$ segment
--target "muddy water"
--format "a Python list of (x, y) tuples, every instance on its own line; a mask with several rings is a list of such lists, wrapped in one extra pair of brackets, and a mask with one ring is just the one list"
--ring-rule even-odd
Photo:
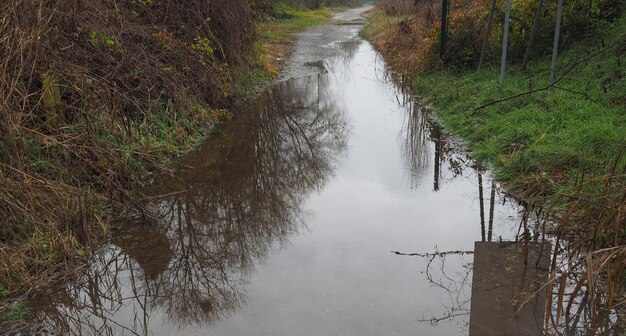
[[(153, 215), (120, 220), (114, 224), (114, 238), (94, 259), (92, 263), (56, 288), (47, 291), (34, 299), (33, 320), (40, 330), (62, 334), (171, 335), (468, 335), (473, 245), (491, 232), (494, 240), (515, 238), (519, 221), (516, 207), (496, 190), (493, 207), (493, 230), (488, 229), (492, 183), (488, 172), (477, 170), (458, 144), (428, 122), (428, 108), (405, 93), (390, 79), (382, 59), (368, 43), (357, 37), (359, 26), (344, 24), (321, 28), (303, 34), (284, 76), (292, 78), (279, 83), (253, 103), (234, 111), (234, 120), (221, 126), (202, 149), (187, 159), (177, 177), (160, 179), (146, 193), (145, 206)], [(421, 257), (399, 255), (391, 251), (406, 253), (458, 252)], [(345, 22), (357, 22), (359, 10), (339, 19)], [(485, 214), (481, 230), (481, 203)]]

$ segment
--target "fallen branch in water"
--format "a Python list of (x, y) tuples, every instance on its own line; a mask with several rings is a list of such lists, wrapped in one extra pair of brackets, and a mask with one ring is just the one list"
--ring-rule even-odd
[(437, 251), (433, 253), (404, 253), (396, 251), (391, 251), (391, 253), (393, 253), (397, 255), (408, 256), (430, 257), (435, 256), (457, 255), (473, 254), (475, 252), (473, 251), (465, 251), (457, 250), (455, 251), (443, 251), (441, 252)]

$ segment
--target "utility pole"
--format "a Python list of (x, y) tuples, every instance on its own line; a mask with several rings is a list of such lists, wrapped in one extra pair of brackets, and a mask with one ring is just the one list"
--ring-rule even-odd
[(555, 29), (554, 35), (553, 48), (551, 67), (550, 80), (550, 84), (554, 84), (555, 80), (556, 70), (556, 65), (558, 54), (558, 47), (560, 35), (560, 29), (562, 13), (563, 0), (558, 0)]
[(529, 40), (523, 60), (522, 65), (522, 70), (526, 70), (527, 65), (534, 42), (536, 34), (538, 30), (539, 25), (543, 7), (544, 0), (539, 0), (533, 21), (533, 25), (532, 26)]
[(507, 53), (509, 29), (510, 14), (511, 4), (511, 0), (506, 0), (505, 18), (504, 25), (503, 43), (502, 47), (501, 62), (500, 70), (499, 85), (500, 89), (504, 89), (504, 82), (505, 72)]
[(448, 5), (448, 0), (442, 0), (441, 11), (441, 24), (440, 49), (439, 53), (440, 59), (444, 54), (446, 50), (447, 42), (447, 27)]
[(488, 17), (487, 25), (485, 35), (484, 35), (481, 53), (477, 70), (479, 70), (482, 65), (486, 51), (487, 46), (492, 27), (494, 13), (495, 11), (497, 0), (492, 0), (492, 1)]

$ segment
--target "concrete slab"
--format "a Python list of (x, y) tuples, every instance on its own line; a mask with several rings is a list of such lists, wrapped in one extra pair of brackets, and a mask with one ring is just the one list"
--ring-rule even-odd
[[(543, 335), (543, 330), (545, 311), (545, 290), (540, 290), (541, 286), (547, 281), (550, 252), (549, 244), (545, 245), (542, 252), (541, 244), (530, 244), (527, 265), (524, 264), (524, 247), (523, 243), (501, 242), (475, 242), (469, 336), (532, 336)], [(539, 290), (537, 294), (520, 309), (520, 307), (530, 295)]]

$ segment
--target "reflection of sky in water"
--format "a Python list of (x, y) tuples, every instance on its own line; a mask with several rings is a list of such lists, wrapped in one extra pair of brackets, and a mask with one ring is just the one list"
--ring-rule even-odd
[[(184, 163), (199, 169), (180, 173), (179, 177), (193, 188), (188, 193), (172, 194), (186, 185), (175, 180), (162, 182), (155, 186), (156, 193), (172, 195), (152, 201), (148, 206), (161, 211), (161, 220), (150, 228), (123, 229), (114, 242), (132, 257), (111, 258), (107, 253), (98, 257), (110, 268), (117, 263), (121, 271), (117, 279), (108, 272), (98, 277), (102, 288), (107, 288), (107, 295), (84, 297), (87, 302), (98, 302), (111, 311), (107, 312), (90, 303), (79, 309), (71, 306), (72, 291), (62, 300), (68, 305), (48, 304), (49, 324), (64, 328), (62, 323), (74, 324), (68, 317), (102, 324), (90, 315), (95, 312), (108, 319), (106, 330), (119, 334), (124, 330), (157, 335), (185, 334), (250, 335), (434, 335), (467, 334), (468, 315), (433, 326), (417, 321), (446, 313), (446, 306), (454, 305), (447, 292), (432, 285), (425, 276), (427, 259), (399, 257), (389, 251), (418, 252), (472, 249), (475, 240), (481, 240), (477, 172), (467, 167), (459, 177), (450, 169), (451, 162), (467, 159), (449, 149), (455, 145), (445, 138), (441, 154), (440, 191), (433, 191), (435, 145), (429, 138), (432, 128), (412, 118), (421, 116), (410, 109), (412, 104), (397, 104), (405, 99), (394, 84), (385, 79), (383, 66), (368, 43), (350, 43), (340, 46), (349, 56), (324, 62), (327, 73), (281, 84), (255, 106), (268, 106), (234, 122), (224, 133), (209, 142), (208, 149)], [(495, 208), (494, 237), (512, 238), (517, 227), (517, 210), (498, 201)], [(448, 256), (445, 261), (445, 275), (460, 281), (468, 274), (465, 266), (473, 257)], [(441, 279), (441, 260), (435, 260), (430, 270), (435, 279)], [(491, 179), (484, 178), (485, 207), (489, 205)], [(458, 292), (461, 305), (470, 297), (467, 285)], [(407, 157), (406, 145), (422, 154), (424, 159)], [(92, 278), (102, 264), (96, 264), (90, 272)], [(54, 313), (55, 309), (66, 309), (65, 316)], [(407, 162), (421, 162), (416, 166), (407, 168)], [(414, 142), (406, 138), (412, 129)], [(143, 244), (143, 239), (158, 243)], [(421, 132), (428, 132), (425, 142)], [(118, 247), (111, 253), (122, 253)]]
[[(351, 132), (348, 145), (348, 154), (335, 172), (335, 176), (324, 189), (307, 200), (305, 207), (313, 215), (308, 222), (309, 232), (293, 238), (287, 250), (274, 253), (264, 267), (259, 269), (248, 287), (249, 303), (233, 319), (219, 322), (216, 327), (220, 334), (245, 334), (252, 330), (259, 335), (285, 334), (314, 335), (405, 335), (426, 333), (432, 335), (466, 334), (468, 330), (463, 327), (469, 316), (462, 316), (454, 323), (440, 322), (436, 328), (416, 321), (447, 313), (445, 307), (458, 302), (450, 300), (447, 293), (428, 282), (423, 274), (428, 260), (395, 256), (391, 251), (472, 250), (475, 241), (481, 239), (479, 222), (478, 181), (476, 172), (470, 169), (453, 179), (454, 173), (449, 170), (448, 155), (442, 162), (440, 192), (433, 192), (434, 164), (428, 162), (411, 189), (401, 150), (403, 139), (400, 133), (408, 109), (397, 104), (398, 89), (382, 78), (381, 66), (368, 44), (362, 44), (360, 50), (350, 62), (353, 77), (341, 75), (343, 64), (334, 64), (340, 80), (332, 82), (342, 94), (341, 102), (348, 112)], [(495, 236), (512, 237), (517, 223), (516, 210), (500, 204), (495, 209)], [(449, 256), (445, 262), (447, 275), (460, 280), (468, 273), (463, 267), (472, 257)], [(467, 310), (470, 287), (466, 285), (459, 299)], [(430, 141), (424, 144), (430, 160), (434, 159), (434, 144)], [(490, 179), (485, 179), (485, 205), (489, 206)], [(435, 279), (439, 279), (440, 259), (433, 262)]]

